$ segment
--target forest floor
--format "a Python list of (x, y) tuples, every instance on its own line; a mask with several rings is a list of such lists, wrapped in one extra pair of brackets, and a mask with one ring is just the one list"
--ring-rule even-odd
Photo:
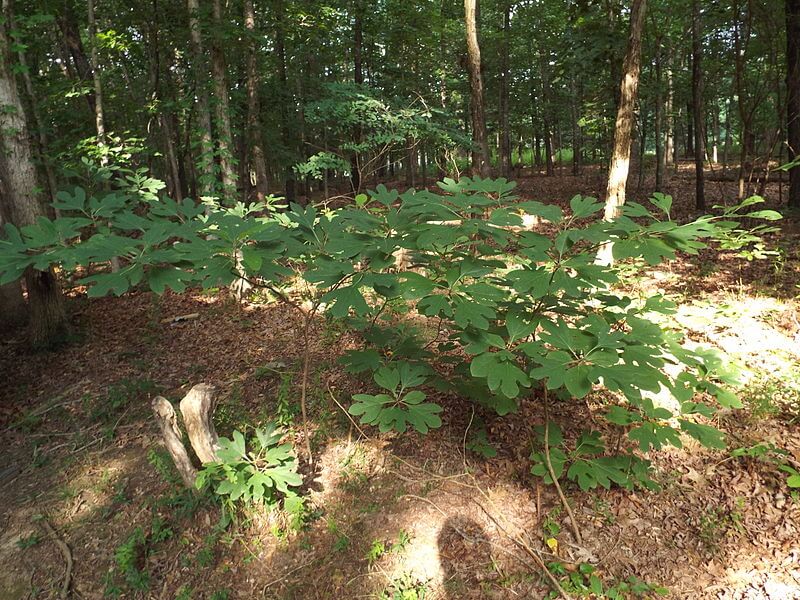
[[(720, 413), (718, 424), (728, 437), (728, 451), (707, 451), (693, 444), (649, 453), (661, 492), (599, 491), (591, 494), (566, 486), (583, 532), (583, 544), (576, 544), (555, 493), (530, 475), (529, 425), (544, 421), (540, 403), (530, 400), (506, 418), (476, 413), (452, 395), (435, 399), (445, 406), (443, 426), (427, 435), (360, 433), (333, 399), (346, 406), (351, 394), (365, 388), (365, 380), (346, 374), (335, 360), (359, 340), (323, 318), (314, 324), (310, 397), (315, 468), (306, 474), (307, 513), (293, 523), (256, 511), (225, 530), (218, 528), (219, 508), (182, 490), (163, 449), (149, 400), (158, 393), (176, 402), (197, 382), (213, 383), (220, 398), (216, 419), (219, 434), (276, 419), (299, 431), (299, 318), (286, 306), (233, 302), (218, 294), (167, 294), (160, 299), (147, 292), (90, 301), (76, 293), (69, 303), (80, 340), (55, 352), (29, 353), (22, 335), (0, 340), (2, 457), (0, 469), (0, 600), (61, 597), (68, 563), (70, 591), (75, 598), (319, 598), (545, 598), (549, 590), (527, 547), (541, 548), (544, 537), (554, 539), (544, 560), (561, 562), (566, 576), (591, 563), (607, 589), (630, 577), (669, 589), (669, 598), (800, 599), (800, 497), (790, 494), (773, 454), (735, 457), (730, 449), (775, 446), (789, 452), (782, 460), (800, 463), (800, 242), (798, 223), (787, 219), (771, 242), (781, 247), (781, 260), (746, 262), (712, 250), (645, 273), (629, 283), (628, 293), (648, 295), (661, 291), (680, 305), (676, 317), (693, 341), (716, 346), (747, 368), (741, 395), (745, 409)], [(581, 177), (523, 177), (519, 182), (523, 197), (565, 205), (573, 194), (601, 195), (603, 176), (591, 172)], [(591, 396), (576, 414), (575, 404), (555, 403), (550, 414), (568, 432), (592, 423), (599, 398)], [(480, 415), (499, 454), (483, 459), (466, 448), (467, 431)], [(691, 214), (692, 180), (681, 171), (668, 186), (684, 216)], [(709, 183), (709, 205), (733, 197), (733, 184)], [(198, 312), (197, 319), (172, 324), (172, 317)], [(772, 183), (767, 191), (777, 205), (777, 189)]]

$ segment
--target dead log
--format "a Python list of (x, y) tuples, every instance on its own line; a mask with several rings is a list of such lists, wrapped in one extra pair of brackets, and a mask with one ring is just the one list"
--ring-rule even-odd
[(159, 425), (168, 451), (175, 465), (187, 487), (194, 489), (196, 473), (182, 440), (181, 430), (178, 426), (176, 413), (171, 403), (162, 396), (157, 396), (152, 402), (152, 407)]
[(213, 412), (215, 408), (214, 387), (207, 384), (198, 384), (193, 387), (180, 403), (180, 408), (188, 436), (195, 453), (202, 463), (217, 462), (218, 437), (212, 421)]

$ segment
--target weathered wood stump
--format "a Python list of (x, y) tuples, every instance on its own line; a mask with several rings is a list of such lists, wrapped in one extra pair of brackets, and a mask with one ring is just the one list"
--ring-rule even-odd
[(213, 386), (202, 383), (194, 386), (180, 402), (180, 408), (188, 436), (195, 453), (202, 463), (214, 462), (218, 460), (216, 452), (219, 447), (217, 434), (212, 421), (212, 417), (216, 404), (214, 396), (215, 390)]
[(166, 447), (183, 481), (187, 487), (194, 488), (197, 473), (190, 459), (182, 440), (181, 432), (177, 422), (177, 416), (171, 403), (165, 397), (159, 396), (152, 401), (152, 407), (161, 430)]
[[(211, 419), (215, 408), (214, 387), (207, 384), (198, 384), (192, 388), (180, 403), (180, 409), (190, 442), (196, 456), (202, 464), (217, 461), (218, 437)], [(182, 479), (187, 486), (194, 489), (197, 472), (182, 439), (182, 433), (177, 421), (177, 415), (172, 404), (165, 397), (157, 396), (152, 403), (152, 407), (163, 436), (165, 445)]]

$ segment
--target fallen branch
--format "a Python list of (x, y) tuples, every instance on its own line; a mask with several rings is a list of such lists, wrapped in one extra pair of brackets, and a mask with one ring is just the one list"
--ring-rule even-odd
[(66, 564), (66, 568), (59, 595), (62, 600), (66, 600), (70, 595), (70, 588), (72, 579), (73, 563), (73, 559), (71, 551), (66, 542), (58, 536), (55, 530), (46, 518), (42, 517), (39, 522), (47, 534), (54, 542), (58, 547)]

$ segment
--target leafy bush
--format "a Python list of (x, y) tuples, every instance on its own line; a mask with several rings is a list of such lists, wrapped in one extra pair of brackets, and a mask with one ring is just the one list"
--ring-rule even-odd
[(263, 428), (258, 428), (248, 450), (244, 436), (240, 431), (234, 431), (231, 439), (222, 437), (219, 441), (220, 447), (217, 453), (220, 462), (206, 463), (198, 473), (196, 484), (199, 489), (211, 488), (213, 492), (231, 506), (238, 502), (252, 502), (276, 505), (282, 496), (286, 510), (292, 513), (302, 509), (302, 501), (292, 488), (302, 484), (302, 477), (297, 471), (297, 463), (290, 444), (280, 444), (281, 432), (274, 424), (268, 424)]
[[(19, 278), (27, 267), (42, 269), (57, 263), (66, 270), (119, 257), (124, 266), (118, 272), (97, 272), (80, 280), (92, 296), (123, 293), (146, 282), (154, 292), (183, 291), (189, 286), (222, 287), (244, 277), (303, 313), (307, 321), (321, 311), (362, 333), (365, 347), (351, 352), (342, 361), (349, 372), (371, 371), (382, 392), (357, 394), (349, 411), (383, 430), (424, 432), (441, 425), (441, 407), (429, 401), (421, 385), (455, 393), (501, 415), (517, 410), (520, 400), (543, 386), (565, 397), (584, 398), (595, 386), (607, 389), (618, 399), (605, 416), (644, 451), (681, 443), (683, 433), (714, 449), (725, 445), (721, 432), (696, 420), (714, 415), (711, 397), (724, 407), (740, 407), (738, 399), (722, 386), (736, 382), (719, 355), (683, 347), (681, 334), (664, 323), (675, 307), (658, 295), (639, 301), (621, 294), (617, 269), (595, 263), (597, 249), (612, 244), (616, 260), (642, 259), (652, 266), (675, 257), (677, 252), (695, 254), (712, 240), (720, 240), (730, 249), (754, 243), (764, 226), (746, 232), (738, 229), (735, 219), (744, 216), (771, 220), (780, 216), (771, 211), (741, 212), (761, 199), (755, 198), (687, 223), (669, 221), (672, 198), (656, 193), (651, 200), (654, 211), (632, 201), (614, 223), (597, 219), (604, 205), (592, 198), (574, 196), (567, 214), (558, 206), (517, 199), (512, 181), (464, 178), (439, 182), (440, 193), (410, 190), (402, 194), (379, 185), (352, 206), (319, 214), (314, 207), (293, 206), (285, 213), (263, 204), (224, 206), (160, 198), (125, 187), (88, 198), (81, 188), (57, 196), (62, 218), (17, 229), (7, 224), (7, 239), (0, 241), (0, 284)], [(613, 483), (629, 486), (631, 472), (641, 484), (646, 482), (646, 464), (627, 457), (606, 457), (602, 438), (589, 431), (562, 463), (568, 476), (586, 488)], [(271, 451), (252, 459), (240, 434), (227, 444), (225, 461), (213, 469), (222, 493), (233, 499), (266, 497), (293, 484), (288, 463), (280, 463), (287, 479), (270, 480), (256, 467)], [(426, 344), (398, 318), (384, 324), (380, 318), (388, 308), (401, 305), (436, 334)], [(677, 400), (680, 414), (653, 404), (649, 396), (666, 390)], [(669, 377), (663, 367), (680, 364), (680, 375)], [(542, 233), (529, 225), (539, 221)]]

